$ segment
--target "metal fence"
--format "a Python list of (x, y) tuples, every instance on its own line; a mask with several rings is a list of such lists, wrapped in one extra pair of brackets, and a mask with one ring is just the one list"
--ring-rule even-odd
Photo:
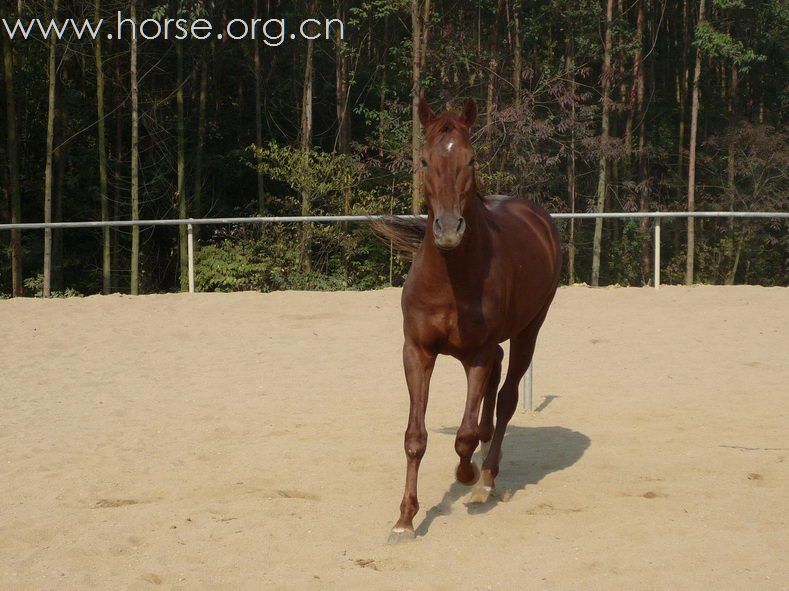
[[(22, 230), (146, 226), (187, 226), (189, 292), (194, 294), (194, 253), (193, 226), (200, 225), (269, 224), (274, 223), (329, 223), (344, 222), (367, 223), (385, 217), (380, 215), (364, 216), (354, 215), (344, 216), (292, 216), (171, 219), (124, 221), (96, 221), (0, 224), (0, 231), (17, 229)], [(599, 213), (551, 213), (553, 219), (654, 219), (654, 288), (660, 288), (661, 219), (666, 218), (752, 218), (773, 219), (784, 218), (789, 219), (789, 212), (757, 212), (716, 211), (712, 212), (621, 212)], [(413, 216), (398, 214), (397, 218), (409, 218)]]
[[(194, 293), (194, 251), (193, 228), (197, 225), (222, 225), (288, 223), (329, 223), (344, 222), (367, 223), (387, 216), (374, 215), (370, 216), (348, 215), (350, 216), (300, 216), (244, 217), (119, 221), (98, 221), (0, 224), (0, 231), (17, 229), (21, 230), (149, 226), (187, 226), (188, 263), (189, 293)], [(734, 218), (789, 219), (789, 212), (752, 212), (716, 211), (714, 212), (648, 212), (596, 213), (551, 213), (553, 219), (654, 219), (654, 288), (660, 288), (661, 219), (665, 218)], [(523, 399), (523, 411), (531, 411), (533, 407), (533, 363), (528, 369), (522, 383)], [(407, 219), (413, 216), (399, 215), (394, 217)]]

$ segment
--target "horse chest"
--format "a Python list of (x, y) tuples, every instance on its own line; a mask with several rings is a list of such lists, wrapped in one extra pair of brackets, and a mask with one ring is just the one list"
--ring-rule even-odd
[(447, 315), (443, 332), (444, 342), (452, 349), (464, 349), (473, 348), (482, 344), (489, 340), (490, 332), (490, 323), (481, 306), (473, 304), (460, 304)]
[(490, 342), (495, 334), (495, 314), (489, 305), (483, 306), (479, 301), (459, 302), (452, 301), (439, 304), (433, 303), (427, 309), (417, 305), (411, 309), (415, 322), (406, 324), (406, 332), (416, 340), (436, 348), (441, 353), (453, 354), (474, 349)]
[(454, 355), (467, 353), (498, 341), (506, 313), (505, 297), (506, 289), (502, 288), (502, 276), (498, 266), (489, 261), (484, 274), (449, 274), (444, 267), (428, 266), (424, 260), (417, 259), (410, 273), (404, 289), (403, 298), (406, 338), (423, 344), (439, 352)]

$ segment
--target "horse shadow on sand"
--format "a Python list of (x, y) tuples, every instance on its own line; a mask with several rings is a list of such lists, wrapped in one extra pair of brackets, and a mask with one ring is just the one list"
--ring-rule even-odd
[[(583, 455), (590, 444), (590, 439), (584, 434), (562, 427), (523, 427), (510, 424), (507, 430), (503, 446), (503, 458), (499, 475), (496, 479), (496, 491), (486, 503), (480, 504), (465, 503), (469, 514), (479, 514), (486, 513), (502, 502), (508, 501), (528, 485), (535, 485), (549, 474), (566, 469), (576, 463)], [(440, 516), (451, 514), (454, 503), (471, 492), (470, 487), (453, 482), (439, 503), (428, 509), (424, 518), (415, 531), (418, 537), (426, 534), (435, 519)], [(437, 431), (441, 433), (454, 435), (457, 428), (445, 427)], [(482, 465), (483, 460), (478, 449), (473, 458), (478, 467)]]

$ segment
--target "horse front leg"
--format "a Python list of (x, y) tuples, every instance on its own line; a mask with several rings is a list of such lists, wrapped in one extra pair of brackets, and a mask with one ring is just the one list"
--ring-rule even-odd
[(412, 342), (406, 342), (403, 351), (404, 368), (410, 400), (408, 423), (404, 438), (404, 446), (407, 462), (405, 489), (400, 508), (400, 516), (392, 530), (388, 540), (389, 545), (415, 538), (413, 519), (419, 508), (417, 493), (417, 483), (419, 466), (426, 450), (427, 432), (425, 425), (425, 415), (428, 398), (429, 384), (436, 358), (436, 354)]
[(462, 421), (456, 435), (455, 446), (456, 451), (460, 458), (460, 462), (456, 470), (456, 477), (459, 482), (466, 485), (473, 485), (479, 479), (479, 468), (470, 460), (480, 440), (479, 419), (480, 408), (484, 396), (488, 390), (494, 376), (498, 382), (497, 363), (500, 363), (499, 347), (495, 346), (476, 355), (463, 363), (467, 374), (468, 388), (466, 404)]

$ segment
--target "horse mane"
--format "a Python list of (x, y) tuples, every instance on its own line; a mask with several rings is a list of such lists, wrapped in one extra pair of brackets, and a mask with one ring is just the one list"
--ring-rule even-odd
[(425, 236), (427, 220), (418, 216), (401, 217), (393, 216), (384, 216), (371, 220), (371, 228), (378, 238), (392, 245), (393, 249), (408, 259), (412, 259), (419, 248)]

